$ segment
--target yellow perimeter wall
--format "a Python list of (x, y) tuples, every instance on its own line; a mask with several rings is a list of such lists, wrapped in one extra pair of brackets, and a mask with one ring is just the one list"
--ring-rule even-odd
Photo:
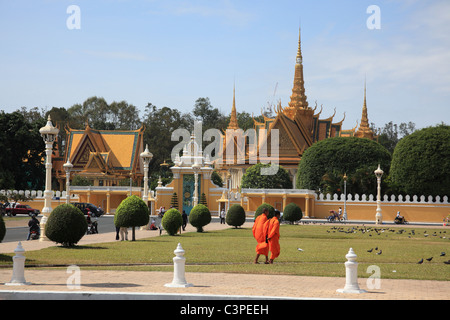
[[(219, 188), (209, 181), (204, 180), (202, 191), (206, 194), (208, 206), (213, 215), (218, 215), (220, 204), (227, 210), (231, 204), (241, 204), (246, 211), (248, 217), (252, 217), (258, 206), (265, 202), (270, 204), (280, 211), (288, 204), (293, 202), (300, 206), (304, 217), (323, 219), (330, 215), (330, 210), (338, 211), (339, 207), (344, 208), (344, 201), (333, 197), (318, 197), (313, 191), (305, 190), (244, 190), (240, 193), (235, 194), (231, 193), (231, 197), (224, 201), (223, 194), (224, 188)], [(383, 222), (393, 221), (398, 210), (409, 222), (428, 222), (441, 223), (450, 213), (450, 204), (447, 197), (436, 199), (422, 197), (413, 201), (389, 201), (385, 198), (381, 203)], [(129, 191), (104, 191), (98, 190), (85, 191), (77, 190), (77, 195), (71, 197), (71, 202), (89, 202), (97, 206), (101, 205), (105, 212), (113, 213), (122, 200), (129, 196)], [(371, 197), (369, 201), (351, 200), (346, 203), (348, 220), (374, 221), (377, 205)], [(169, 209), (173, 192), (177, 190), (179, 210), (182, 210), (182, 204), (181, 187), (173, 184), (166, 187), (157, 188), (153, 214), (157, 213), (159, 207), (164, 206)], [(32, 201), (19, 203), (27, 204), (36, 209), (42, 210), (44, 206), (44, 199), (39, 195)], [(60, 193), (60, 200), (52, 200), (52, 209), (65, 202), (65, 193)], [(133, 188), (133, 194), (141, 196), (137, 189)], [(105, 205), (109, 202), (109, 208)]]

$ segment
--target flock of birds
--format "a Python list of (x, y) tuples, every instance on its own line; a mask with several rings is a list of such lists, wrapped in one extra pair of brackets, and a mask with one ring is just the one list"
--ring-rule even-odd
[[(387, 232), (394, 233), (399, 235), (408, 233), (408, 238), (411, 238), (416, 235), (416, 231), (414, 229), (410, 229), (410, 230), (385, 227), (382, 228), (378, 227), (368, 227), (364, 226), (354, 226), (347, 228), (334, 226), (327, 230), (327, 233), (332, 233), (339, 232), (348, 234), (361, 232), (363, 234), (369, 233), (368, 234), (371, 238), (373, 233), (379, 236)], [(432, 236), (433, 237), (438, 237), (442, 239), (447, 239), (446, 235), (446, 231), (435, 231), (430, 235), (426, 230), (422, 233), (424, 237)], [(371, 253), (375, 250), (376, 255), (380, 255), (383, 253), (382, 250), (377, 247), (367, 250), (368, 253)], [(441, 252), (440, 257), (446, 256), (446, 252)], [(444, 264), (450, 265), (450, 260), (446, 260), (448, 261), (444, 261)], [(430, 262), (432, 261), (433, 257), (424, 259)], [(417, 264), (422, 264), (424, 261), (423, 257)], [(299, 248), (298, 249), (300, 251), (304, 251)]]

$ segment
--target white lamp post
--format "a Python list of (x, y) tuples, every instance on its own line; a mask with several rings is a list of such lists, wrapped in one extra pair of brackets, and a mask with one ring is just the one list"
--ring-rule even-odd
[(153, 154), (149, 152), (147, 144), (146, 147), (145, 151), (140, 154), (140, 158), (141, 157), (144, 164), (144, 193), (142, 199), (143, 201), (147, 203), (148, 201), (148, 178), (149, 164), (153, 158)]
[(48, 119), (46, 126), (42, 127), (39, 131), (45, 143), (46, 155), (46, 165), (45, 163), (46, 171), (46, 178), (44, 196), (44, 207), (42, 211), (43, 216), (40, 223), (41, 228), (41, 232), (40, 241), (47, 240), (45, 236), (45, 225), (49, 216), (52, 211), (51, 204), (52, 193), (51, 189), (51, 185), (52, 159), (51, 159), (53, 143), (55, 140), (59, 132), (59, 129), (54, 127), (51, 121), (50, 115), (49, 114)]
[(63, 166), (66, 173), (66, 204), (69, 204), (70, 202), (70, 173), (73, 167), (73, 166), (68, 159), (67, 161)]
[(192, 168), (193, 169), (195, 178), (194, 193), (193, 202), (193, 206), (196, 206), (198, 203), (198, 172), (200, 171), (201, 167), (196, 158), (194, 165), (193, 163)]
[(376, 220), (376, 224), (382, 224), (382, 216), (381, 211), (382, 213), (381, 206), (381, 179), (384, 173), (383, 170), (382, 171), (379, 164), (378, 167), (374, 172), (377, 178), (377, 201)]

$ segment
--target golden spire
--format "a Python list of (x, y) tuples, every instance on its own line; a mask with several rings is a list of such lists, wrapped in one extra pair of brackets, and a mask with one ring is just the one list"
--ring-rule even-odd
[(365, 81), (364, 90), (364, 100), (362, 114), (361, 123), (359, 128), (355, 135), (356, 137), (363, 138), (373, 139), (374, 138), (374, 134), (369, 125), (368, 114), (367, 104), (366, 93), (366, 83)]
[(295, 70), (294, 81), (291, 98), (289, 105), (292, 108), (308, 109), (307, 97), (305, 94), (304, 80), (303, 73), (303, 63), (301, 47), (301, 29), (299, 29), (299, 33), (298, 50), (296, 60)]
[(227, 129), (235, 129), (235, 130), (239, 129), (238, 123), (237, 120), (236, 104), (235, 99), (235, 86), (234, 84), (233, 95), (233, 101), (231, 114), (230, 119), (230, 121)]

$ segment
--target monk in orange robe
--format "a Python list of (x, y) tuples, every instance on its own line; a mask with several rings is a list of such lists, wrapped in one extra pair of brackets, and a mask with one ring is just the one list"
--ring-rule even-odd
[(255, 221), (252, 229), (253, 235), (257, 242), (256, 251), (257, 254), (254, 263), (258, 265), (258, 260), (261, 255), (265, 255), (266, 259), (265, 263), (268, 264), (268, 259), (269, 247), (266, 241), (266, 233), (264, 227), (265, 224), (268, 219), (267, 217), (268, 213), (268, 209), (265, 208), (262, 213), (262, 214), (257, 217)]
[(268, 239), (269, 249), (271, 253), (269, 264), (273, 264), (274, 259), (275, 259), (279, 256), (280, 252), (280, 246), (279, 242), (280, 234), (280, 225), (279, 223), (280, 213), (279, 211), (275, 211), (275, 216), (266, 222), (265, 225), (266, 238)]

